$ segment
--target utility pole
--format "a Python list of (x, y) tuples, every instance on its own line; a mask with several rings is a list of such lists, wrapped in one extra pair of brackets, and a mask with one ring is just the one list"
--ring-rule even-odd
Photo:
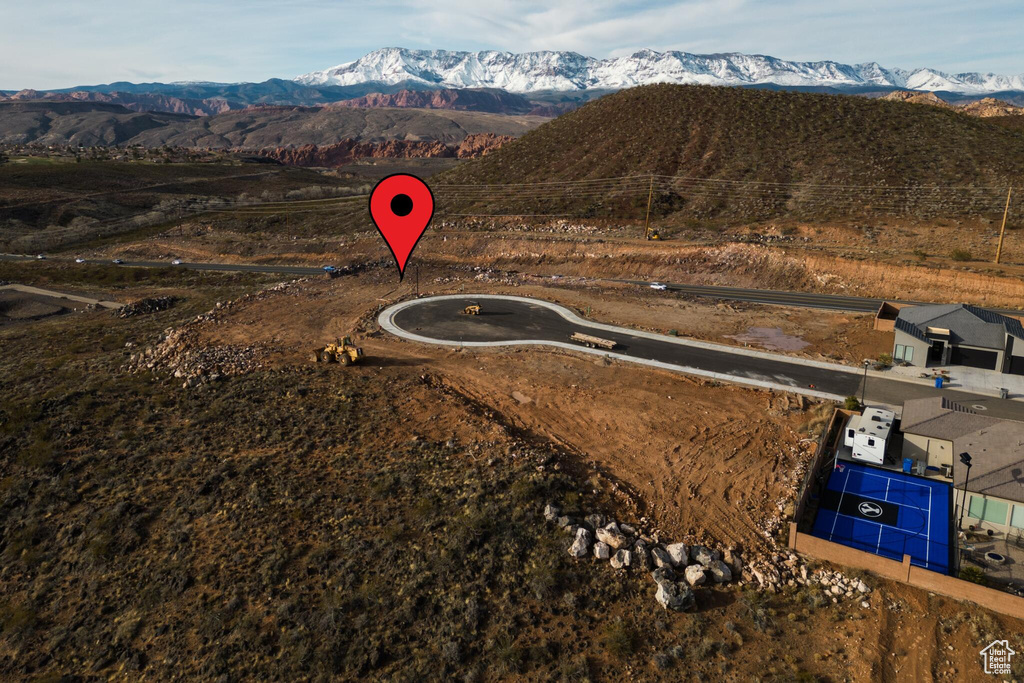
[(1007, 197), (1002, 222), (995, 260), (996, 265), (1000, 263), (1006, 225), (1012, 190), (1012, 185), (1008, 189)]
[(653, 195), (653, 181), (654, 177), (652, 173), (650, 180), (650, 187), (645, 220), (645, 239), (649, 240), (650, 236), (649, 221)]
[(866, 409), (866, 405), (865, 401), (866, 397), (866, 392), (867, 372), (871, 361), (868, 359), (863, 360), (864, 373), (862, 387), (861, 405), (862, 411)]

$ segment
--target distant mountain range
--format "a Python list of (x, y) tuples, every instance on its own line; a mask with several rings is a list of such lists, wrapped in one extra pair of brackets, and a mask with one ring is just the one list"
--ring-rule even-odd
[(369, 53), (358, 60), (297, 77), (295, 81), (302, 84), (348, 86), (370, 83), (399, 84), (415, 83), (427, 87), (460, 88), (500, 88), (513, 93), (564, 92), (591, 90), (617, 90), (646, 84), (659, 83), (737, 86), (771, 85), (787, 87), (880, 88), (979, 94), (1024, 90), (1024, 75), (1009, 76), (975, 73), (950, 74), (932, 69), (887, 69), (874, 62), (852, 65), (832, 61), (794, 62), (763, 55), (728, 53), (700, 55), (676, 51), (641, 50), (628, 56), (600, 60), (573, 52), (543, 51), (518, 54), (493, 51), (472, 52), (411, 50), (402, 48), (386, 48)]
[(212, 116), (255, 106), (274, 106), (441, 109), (555, 117), (601, 95), (638, 85), (658, 83), (695, 84), (882, 96), (896, 91), (935, 93), (949, 104), (964, 104), (992, 94), (1011, 104), (1024, 105), (1024, 75), (1012, 76), (972, 73), (949, 74), (930, 69), (887, 69), (875, 63), (848, 65), (832, 61), (794, 62), (767, 56), (735, 53), (703, 55), (642, 50), (626, 57), (599, 60), (572, 52), (533, 52), (529, 53), (432, 51), (388, 48), (369, 53), (355, 61), (301, 76), (293, 80), (275, 78), (258, 83), (218, 83), (208, 82), (142, 83), (119, 82), (46, 91), (24, 90), (14, 93), (0, 92), (0, 101), (88, 102), (120, 105), (132, 111)]

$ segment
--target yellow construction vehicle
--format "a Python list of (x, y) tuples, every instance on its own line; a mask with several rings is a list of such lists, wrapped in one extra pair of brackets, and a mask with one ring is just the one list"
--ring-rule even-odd
[(660, 234), (656, 229), (652, 229), (649, 233), (647, 237), (648, 240), (661, 240)]
[(346, 337), (339, 342), (330, 343), (323, 347), (314, 350), (313, 354), (314, 358), (314, 362), (322, 362), (326, 363), (337, 362), (344, 366), (346, 366), (356, 362), (363, 357), (362, 349), (354, 345), (349, 337)]
[(476, 304), (472, 304), (474, 305), (467, 306), (463, 309), (462, 313), (468, 315), (479, 315), (481, 312), (481, 306)]

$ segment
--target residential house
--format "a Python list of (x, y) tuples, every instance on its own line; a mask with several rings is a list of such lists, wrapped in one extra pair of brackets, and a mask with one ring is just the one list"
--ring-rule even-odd
[(958, 461), (954, 468), (954, 503), (958, 511), (964, 496), (965, 483), (968, 500), (963, 524), (1004, 534), (1009, 538), (1024, 538), (1024, 423), (1007, 420), (993, 420), (993, 424), (954, 439), (953, 448), (958, 453), (967, 452), (971, 457), (972, 463), (969, 474), (966, 467)]
[(894, 325), (894, 340), (893, 357), (895, 361), (919, 367), (957, 365), (993, 370), (1004, 373), (1024, 375), (1024, 327), (1019, 320), (967, 304), (909, 306), (899, 309)]
[(902, 457), (921, 463), (933, 472), (938, 471), (951, 478), (955, 460), (959, 453), (954, 446), (955, 439), (996, 423), (999, 421), (983, 416), (943, 396), (939, 397), (908, 400), (904, 404), (900, 428), (903, 434)]

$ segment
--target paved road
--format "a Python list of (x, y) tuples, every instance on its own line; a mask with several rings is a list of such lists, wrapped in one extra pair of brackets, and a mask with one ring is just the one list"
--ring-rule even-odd
[[(664, 283), (668, 290), (694, 296), (764, 304), (857, 312), (876, 312), (883, 299), (761, 289)], [(183, 263), (180, 267), (196, 270), (252, 272), (297, 275), (318, 275), (324, 272), (318, 267), (266, 264), (259, 265), (204, 263)], [(131, 261), (123, 264), (124, 266), (147, 267), (167, 267), (169, 262)], [(647, 287), (652, 283), (647, 281), (600, 278), (601, 281), (624, 283)], [(0, 260), (16, 260), (20, 261), (35, 260), (33, 255), (0, 254)], [(110, 264), (109, 260), (87, 259), (86, 263), (99, 264)], [(1002, 313), (1019, 314), (1020, 311), (992, 309)], [(68, 259), (52, 259), (60, 262)]]
[[(755, 353), (718, 345), (687, 342), (660, 335), (641, 333), (624, 328), (603, 329), (570, 321), (556, 311), (528, 300), (493, 299), (482, 296), (461, 296), (450, 298), (424, 298), (390, 316), (391, 323), (402, 331), (432, 339), (450, 342), (501, 342), (535, 340), (567, 343), (571, 334), (578, 331), (614, 341), (619, 345), (613, 353), (666, 363), (683, 370), (690, 368), (727, 375), (739, 381), (765, 382), (786, 387), (797, 393), (819, 392), (842, 397), (861, 394), (863, 375), (855, 368), (839, 368), (832, 364), (800, 362), (796, 359), (776, 354)], [(939, 390), (921, 383), (868, 376), (866, 392), (868, 402), (900, 406), (908, 399), (943, 395), (971, 406), (982, 405), (986, 416), (1024, 419), (1024, 403), (947, 389)], [(482, 304), (484, 310), (480, 316), (463, 315), (460, 310), (474, 302)]]
[[(185, 262), (175, 267), (194, 270), (207, 271), (248, 272), (283, 274), (306, 275), (323, 275), (325, 271), (317, 267), (264, 264), (259, 265), (241, 264), (195, 263)], [(120, 266), (127, 267), (147, 267), (156, 268), (173, 267), (169, 261), (126, 261)], [(36, 256), (0, 254), (0, 260), (23, 261), (36, 261)], [(112, 261), (108, 259), (85, 259), (85, 264), (104, 265), (112, 265)], [(51, 259), (58, 262), (68, 262), (70, 259)]]
[[(882, 303), (882, 299), (772, 290), (764, 290), (744, 288), (663, 283), (669, 291), (673, 291), (694, 296), (724, 299), (745, 302), (859, 312), (876, 312)], [(609, 280), (611, 281), (650, 287), (651, 282), (635, 280)]]

